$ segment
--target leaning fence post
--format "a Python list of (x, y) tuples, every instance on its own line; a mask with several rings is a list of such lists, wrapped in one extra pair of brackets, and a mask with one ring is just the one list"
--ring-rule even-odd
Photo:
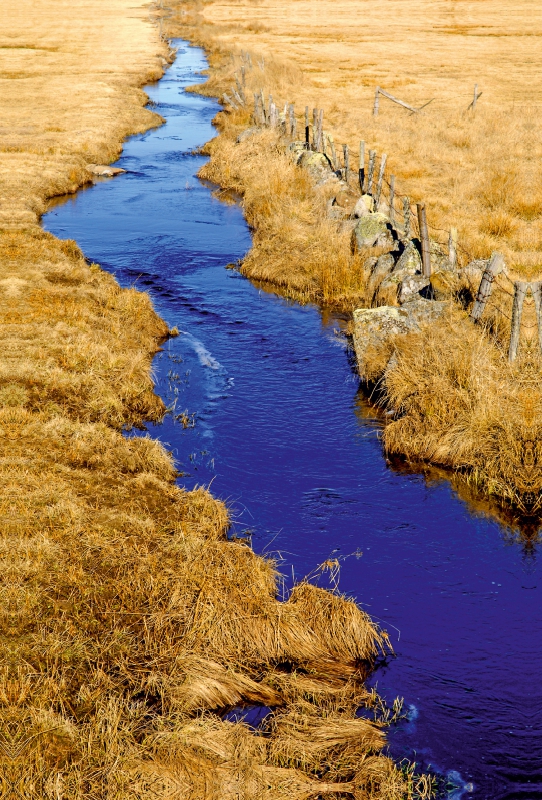
[(458, 235), (457, 228), (453, 227), (450, 229), (448, 246), (449, 252), (449, 261), (452, 269), (456, 270), (455, 269), (457, 265), (457, 245)]
[(492, 255), (488, 265), (483, 274), (471, 314), (472, 321), (477, 321), (481, 316), (484, 310), (486, 304), (492, 292), (493, 284), (494, 280), (504, 268), (504, 257), (499, 253), (495, 252)]
[(344, 169), (344, 180), (348, 185), (349, 179), (349, 171), (350, 173), (349, 164), (349, 149), (347, 144), (343, 145)]
[(476, 105), (476, 104), (478, 97), (478, 86), (476, 83), (474, 86), (474, 92), (472, 104), (472, 109), (474, 112)]
[(364, 191), (365, 169), (365, 142), (361, 140), (359, 151), (359, 169), (358, 174), (360, 191), (363, 196)]
[(378, 207), (380, 202), (381, 195), (386, 163), (387, 159), (387, 155), (384, 153), (381, 158), (381, 161), (377, 185), (375, 199), (375, 211), (378, 211)]
[(404, 238), (408, 241), (410, 238), (410, 216), (411, 212), (410, 203), (410, 199), (407, 195), (403, 199), (403, 208), (404, 230)]
[(333, 139), (331, 136), (328, 136), (328, 140), (330, 145), (333, 167), (334, 171), (337, 172), (338, 170), (338, 165), (336, 152)]
[(511, 362), (515, 360), (517, 356), (520, 334), (521, 319), (524, 301), (529, 284), (522, 281), (516, 281), (514, 285), (515, 287), (512, 314), (511, 332), (508, 359)]
[(394, 206), (395, 184), (395, 176), (390, 174), (390, 184), (389, 207), (389, 211), (388, 215), (389, 219), (391, 225), (394, 226)]
[(317, 149), (318, 139), (318, 109), (314, 108), (313, 111), (312, 139), (313, 143), (313, 149)]
[(376, 155), (376, 151), (372, 150), (369, 150), (369, 162), (368, 166), (367, 189), (367, 193), (372, 194), (374, 174)]
[(430, 246), (428, 230), (427, 224), (425, 204), (417, 204), (418, 223), (422, 248), (422, 270), (424, 277), (430, 278), (431, 274), (431, 267)]
[(539, 347), (542, 352), (542, 281), (531, 283), (531, 290), (534, 302), (537, 321), (538, 333)]
[(307, 105), (305, 108), (305, 142), (307, 149), (309, 149), (310, 143), (310, 137), (309, 114), (309, 108)]
[(379, 87), (376, 87), (375, 94), (373, 109), (373, 116), (377, 116), (378, 115), (379, 107)]

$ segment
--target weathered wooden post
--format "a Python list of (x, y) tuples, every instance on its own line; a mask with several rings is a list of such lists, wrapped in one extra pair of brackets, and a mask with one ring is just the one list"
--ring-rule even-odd
[(254, 93), (254, 112), (253, 110), (254, 121), (256, 125), (260, 124), (259, 103), (259, 98), (257, 93)]
[(349, 179), (349, 175), (350, 171), (349, 164), (349, 149), (347, 143), (343, 147), (344, 169), (344, 180), (348, 185)]
[(273, 105), (273, 99), (271, 94), (269, 95), (268, 106), (268, 124), (272, 126), (271, 117), (271, 110)]
[(294, 104), (289, 104), (289, 127), (290, 137), (294, 140), (296, 132), (296, 127), (295, 108)]
[(474, 92), (472, 104), (472, 109), (474, 112), (476, 105), (476, 104), (478, 97), (478, 86), (476, 83), (474, 86)]
[(333, 168), (336, 173), (338, 170), (338, 164), (336, 152), (333, 139), (332, 137), (328, 137), (328, 140), (330, 144), (332, 160)]
[(509, 362), (513, 362), (516, 358), (520, 339), (520, 333), (521, 319), (524, 301), (529, 283), (521, 281), (516, 281), (514, 285), (515, 287), (512, 314), (511, 331), (508, 358)]
[(263, 91), (263, 89), (260, 89), (260, 100), (261, 104), (262, 122), (265, 125), (267, 122), (265, 103), (265, 99)]
[(359, 166), (358, 175), (360, 191), (363, 196), (364, 191), (365, 171), (365, 142), (361, 140), (359, 150)]
[(313, 149), (317, 149), (317, 140), (318, 118), (318, 110), (314, 107), (313, 112), (312, 138)]
[(457, 228), (453, 227), (450, 229), (448, 246), (449, 252), (449, 258), (450, 264), (452, 269), (455, 270), (457, 265), (457, 245), (458, 235)]
[(471, 318), (475, 321), (479, 320), (484, 310), (486, 304), (492, 292), (493, 284), (494, 280), (504, 268), (504, 259), (501, 253), (494, 252), (483, 274), (471, 314)]
[(275, 128), (277, 127), (278, 123), (278, 111), (276, 107), (275, 103), (271, 103), (270, 112), (270, 127)]
[(379, 111), (379, 92), (380, 90), (378, 86), (377, 86), (375, 91), (375, 95), (373, 109), (373, 116), (377, 116)]
[(389, 220), (391, 225), (394, 226), (394, 207), (395, 185), (395, 175), (390, 175), (390, 185), (389, 208)]
[(368, 176), (367, 179), (367, 193), (372, 194), (374, 175), (375, 164), (376, 156), (376, 151), (372, 150), (369, 150)]
[(410, 219), (411, 210), (410, 205), (410, 199), (407, 195), (403, 199), (403, 208), (404, 230), (404, 238), (409, 241), (411, 232)]
[(542, 281), (541, 281), (531, 283), (531, 290), (535, 306), (535, 310), (537, 321), (538, 333), (539, 347), (542, 353)]
[(318, 116), (318, 139), (317, 148), (320, 152), (324, 152), (324, 146), (323, 125), (324, 111), (321, 109)]
[(423, 276), (429, 278), (431, 275), (431, 267), (430, 246), (428, 230), (427, 224), (425, 204), (418, 203), (417, 206), (418, 223), (422, 248), (422, 270)]
[(378, 178), (375, 199), (375, 211), (378, 211), (378, 207), (380, 202), (382, 190), (384, 176), (386, 163), (387, 159), (387, 155), (384, 153), (381, 158), (380, 168)]
[(309, 114), (309, 108), (307, 105), (305, 108), (305, 140), (306, 148), (310, 150), (310, 137)]

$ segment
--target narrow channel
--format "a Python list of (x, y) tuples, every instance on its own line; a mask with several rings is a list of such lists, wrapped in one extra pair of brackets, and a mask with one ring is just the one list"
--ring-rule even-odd
[(128, 140), (118, 165), (128, 172), (54, 203), (44, 219), (44, 227), (59, 237), (76, 239), (86, 256), (114, 274), (122, 286), (133, 285), (150, 293), (159, 314), (182, 332), (154, 360), (157, 390), (174, 412), (159, 426), (149, 426), (149, 434), (168, 444), (184, 474), (178, 482), (188, 488), (204, 484), (230, 505), (236, 535), (251, 535), (254, 550), (276, 556), (287, 585), (307, 574), (329, 586), (329, 573), (319, 574), (318, 566), (330, 558), (340, 561), (340, 591), (354, 597), (389, 633), (397, 656), (379, 668), (373, 680), (387, 700), (403, 696), (409, 717), (390, 733), (391, 752), (395, 759), (409, 758), (449, 778), (448, 797), (493, 800), (542, 798), (542, 608), (538, 554), (491, 520), (474, 516), (445, 483), (429, 485), (422, 476), (399, 474), (386, 465), (378, 438), (378, 427), (362, 397), (341, 330), (341, 320), (314, 307), (301, 307), (253, 284), (229, 267), (250, 248), (250, 234), (239, 206), (222, 202), (195, 177), (205, 158), (192, 152), (216, 134), (211, 122), (219, 107), (215, 101), (185, 92), (184, 87), (204, 80), (205, 53), (180, 41), (177, 59), (163, 78), (146, 90), (156, 110), (166, 118), (165, 126)]

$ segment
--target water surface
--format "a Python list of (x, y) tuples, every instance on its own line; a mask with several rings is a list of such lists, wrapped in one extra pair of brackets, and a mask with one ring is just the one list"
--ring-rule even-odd
[(542, 608), (537, 551), (527, 552), (494, 522), (473, 516), (446, 484), (428, 486), (421, 476), (398, 474), (385, 465), (374, 420), (368, 417), (340, 328), (341, 321), (312, 307), (302, 307), (256, 287), (226, 265), (242, 257), (250, 246), (250, 235), (239, 207), (222, 203), (195, 176), (205, 159), (192, 151), (215, 135), (211, 121), (219, 106), (213, 101), (183, 91), (206, 65), (203, 52), (179, 42), (179, 57), (161, 81), (146, 90), (167, 124), (127, 142), (119, 164), (128, 174), (101, 183), (54, 207), (44, 219), (45, 228), (62, 238), (75, 238), (87, 256), (112, 272), (123, 286), (134, 285), (151, 293), (159, 314), (182, 331), (154, 360), (159, 393), (188, 427), (173, 416), (148, 430), (172, 449), (183, 471), (182, 485), (210, 484), (213, 493), (229, 502), (237, 533), (250, 532), (256, 551), (276, 554), (288, 582), (314, 572), (329, 557), (341, 560), (340, 590), (356, 598), (389, 632), (397, 655), (374, 676), (380, 691), (390, 700), (403, 695), (411, 717), (390, 735), (393, 757), (415, 759), (451, 777), (450, 796), (491, 800), (542, 798)]

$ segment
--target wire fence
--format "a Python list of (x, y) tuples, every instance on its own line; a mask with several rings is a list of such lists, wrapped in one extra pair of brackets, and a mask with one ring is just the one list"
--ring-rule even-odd
[[(476, 259), (458, 238), (456, 229), (445, 230), (427, 222), (425, 204), (416, 204), (416, 211), (409, 196), (397, 190), (396, 179), (387, 169), (387, 154), (368, 149), (368, 159), (365, 158), (366, 147), (364, 141), (360, 142), (359, 155), (354, 160), (358, 165), (358, 170), (352, 169), (352, 157), (347, 145), (336, 146), (333, 138), (323, 127), (324, 111), (305, 107), (303, 116), (296, 114), (294, 104), (286, 103), (281, 111), (271, 95), (266, 98), (262, 89), (253, 95), (253, 120), (256, 125), (276, 128), (291, 142), (299, 142), (306, 150), (323, 153), (337, 177), (349, 187), (371, 197), (376, 211), (385, 210), (392, 226), (403, 241), (418, 238), (421, 244), (423, 271), (428, 278), (431, 273), (431, 258), (438, 256), (447, 260), (459, 279), (454, 298), (464, 309), (469, 310), (477, 306), (483, 310), (473, 320), (483, 325), (501, 351), (508, 349), (509, 360), (513, 361), (517, 355), (520, 330), (530, 342), (538, 331), (538, 348), (542, 352), (542, 282), (530, 283), (512, 280), (503, 267), (495, 271), (492, 259)], [(251, 55), (241, 51), (240, 58), (241, 64), (240, 71), (234, 73), (235, 84), (230, 94), (224, 93), (224, 101), (235, 109), (248, 108), (249, 104), (246, 94), (246, 76), (253, 67)], [(475, 100), (482, 95), (475, 86), (474, 95)], [(257, 65), (262, 73), (266, 64), (262, 61)], [(232, 63), (236, 65), (235, 57), (232, 53)]]

